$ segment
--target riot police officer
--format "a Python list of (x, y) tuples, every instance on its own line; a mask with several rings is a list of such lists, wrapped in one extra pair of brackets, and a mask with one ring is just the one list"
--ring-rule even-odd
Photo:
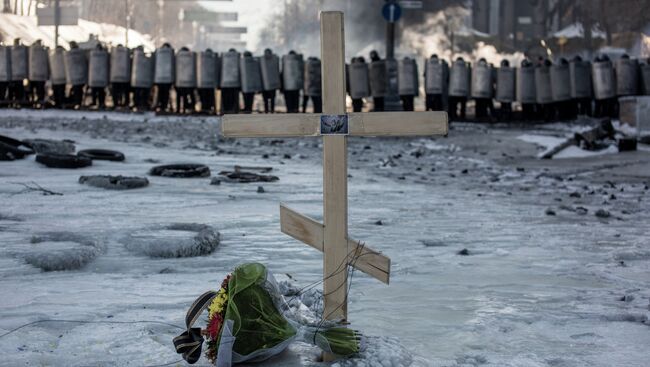
[(305, 82), (303, 99), (302, 112), (306, 113), (308, 103), (311, 98), (314, 113), (322, 113), (322, 97), (321, 60), (315, 57), (309, 57), (306, 64), (305, 71)]
[(449, 120), (455, 120), (458, 116), (463, 121), (466, 117), (466, 105), (469, 92), (469, 67), (462, 57), (458, 57), (453, 64), (450, 71), (449, 94)]
[(264, 54), (260, 59), (263, 85), (262, 97), (263, 97), (265, 113), (273, 113), (275, 108), (275, 102), (276, 90), (280, 89), (281, 85), (279, 69), (279, 58), (268, 48), (264, 50)]
[(238, 113), (240, 109), (239, 95), (241, 90), (241, 85), (240, 54), (235, 49), (231, 48), (230, 50), (222, 55), (222, 62), (220, 83), (221, 95), (222, 113)]
[(15, 38), (11, 51), (11, 82), (9, 88), (9, 100), (11, 100), (18, 106), (24, 104), (26, 96), (25, 90), (24, 81), (28, 76), (28, 54), (26, 46), (22, 45), (20, 38)]
[(425, 91), (426, 95), (425, 100), (425, 110), (430, 111), (441, 111), (444, 109), (443, 94), (447, 87), (448, 67), (446, 61), (439, 59), (437, 54), (432, 54), (430, 58), (425, 63), (424, 73), (425, 87)]
[[(177, 71), (176, 84), (175, 88), (176, 90), (176, 98), (177, 112), (180, 113), (193, 112), (195, 108), (196, 99), (194, 93), (195, 84), (196, 80), (194, 80), (194, 87), (189, 84), (187, 85), (179, 85), (178, 68), (181, 63), (181, 55), (189, 55), (190, 51), (188, 47), (182, 47), (179, 51), (176, 56)], [(189, 66), (194, 66), (193, 62), (192, 65), (186, 65)]]
[(283, 67), (282, 71), (283, 91), (286, 107), (288, 113), (298, 113), (300, 105), (300, 91), (304, 86), (304, 67), (302, 59), (302, 55), (297, 54), (293, 49), (287, 55), (283, 56)]
[(379, 112), (384, 110), (384, 97), (386, 93), (387, 85), (387, 73), (385, 60), (381, 60), (377, 51), (373, 50), (370, 53), (370, 84), (371, 94), (373, 98), (373, 110)]
[(11, 60), (10, 47), (4, 45), (0, 41), (0, 107), (3, 107), (7, 102), (7, 92), (11, 79)]
[(414, 99), (419, 93), (419, 84), (417, 66), (415, 60), (405, 56), (398, 64), (398, 90), (404, 111), (414, 111)]
[(71, 86), (68, 97), (71, 104), (76, 108), (80, 108), (83, 102), (85, 85), (87, 82), (87, 61), (84, 52), (81, 50), (76, 42), (72, 41), (70, 43), (70, 49), (66, 54), (65, 62), (66, 66), (66, 77), (68, 82)]
[(595, 59), (592, 65), (593, 82), (595, 102), (594, 107), (594, 115), (597, 117), (613, 117), (615, 113), (616, 97), (616, 85), (614, 72), (612, 64), (608, 56), (606, 55), (598, 55)]
[(353, 110), (355, 112), (361, 112), (363, 108), (364, 102), (363, 98), (369, 96), (368, 68), (363, 57), (359, 57), (351, 58), (351, 63), (349, 69), (349, 77), (347, 78), (349, 86), (349, 93), (351, 97)]
[(166, 42), (155, 52), (155, 65), (154, 82), (156, 89), (156, 93), (157, 97), (156, 102), (156, 111), (161, 112), (166, 112), (170, 110), (170, 92), (174, 79), (174, 51), (170, 44)]
[(89, 65), (89, 72), (88, 85), (91, 91), (92, 105), (102, 109), (105, 107), (105, 103), (106, 93), (105, 89), (108, 85), (109, 79), (109, 54), (99, 42), (90, 54)]
[(33, 107), (43, 107), (45, 102), (45, 83), (48, 78), (48, 58), (47, 49), (42, 44), (41, 40), (37, 40), (29, 47), (29, 86), (30, 96)]
[(243, 111), (246, 113), (252, 113), (254, 102), (255, 93), (262, 89), (262, 80), (259, 61), (255, 59), (250, 51), (244, 51), (243, 57), (240, 61), (241, 64), (240, 69), (240, 74), (242, 78), (242, 93), (244, 105)]
[(111, 94), (114, 107), (127, 107), (129, 104), (129, 86), (131, 79), (131, 59), (130, 50), (125, 47), (121, 44), (119, 44), (111, 50), (110, 74)]
[(516, 86), (517, 84), (517, 101), (521, 104), (523, 117), (526, 120), (531, 120), (535, 118), (536, 96), (535, 69), (532, 62), (527, 58), (521, 61), (520, 67), (517, 71)]

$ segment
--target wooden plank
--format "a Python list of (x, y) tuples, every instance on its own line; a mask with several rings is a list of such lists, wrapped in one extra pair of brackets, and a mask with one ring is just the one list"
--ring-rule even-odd
[(303, 215), (281, 204), (280, 207), (280, 211), (281, 231), (286, 234), (304, 243), (309, 245), (322, 252), (323, 250), (323, 236), (324, 226), (320, 223), (313, 219)]
[[(347, 258), (348, 254), (347, 241), (347, 136), (323, 136), (323, 171), (324, 217), (324, 284), (323, 288), (324, 296), (324, 307), (323, 318), (331, 320), (347, 320)], [(342, 12), (321, 12), (321, 46), (322, 68), (323, 112), (327, 114), (345, 114), (345, 62), (343, 18)], [(331, 358), (326, 354), (325, 359)]]
[[(286, 234), (322, 252), (323, 250), (323, 244), (324, 226), (320, 223), (313, 219), (297, 212), (281, 204), (280, 209), (281, 231)], [(390, 259), (384, 255), (365, 246), (360, 246), (357, 240), (347, 240), (349, 250), (348, 259), (348, 264), (376, 279), (387, 284), (389, 283), (390, 267)]]
[(446, 112), (428, 111), (430, 112), (384, 112), (362, 113), (349, 113), (349, 132), (351, 136), (423, 136), (444, 135), (448, 135), (448, 117)]
[(344, 37), (343, 20), (343, 13), (336, 11), (330, 11), (326, 12), (321, 12), (321, 46), (322, 70), (323, 114), (345, 114), (346, 87)]
[(380, 281), (389, 285), (391, 260), (386, 256), (365, 246), (360, 246), (358, 241), (348, 239), (348, 249), (350, 249), (349, 262), (351, 266)]
[(236, 115), (228, 114), (221, 117), (221, 132), (224, 137), (286, 137), (317, 136), (319, 132), (320, 114), (280, 114)]

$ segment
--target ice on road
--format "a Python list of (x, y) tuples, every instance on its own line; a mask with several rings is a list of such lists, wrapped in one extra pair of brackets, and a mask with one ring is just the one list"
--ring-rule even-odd
[[(647, 182), (603, 182), (582, 171), (572, 171), (560, 179), (534, 164), (535, 145), (516, 137), (543, 133), (512, 129), (483, 129), (459, 124), (446, 139), (350, 139), (349, 201), (350, 235), (392, 258), (391, 286), (386, 286), (356, 271), (352, 280), (349, 315), (353, 327), (369, 337), (367, 352), (351, 361), (337, 363), (348, 366), (648, 366), (649, 319), (650, 239), (647, 232), (650, 224)], [(40, 323), (0, 338), (1, 365), (98, 366), (137, 366), (166, 364), (179, 359), (170, 340), (183, 330), (149, 321), (182, 325), (187, 307), (205, 290), (218, 288), (224, 276), (240, 262), (264, 262), (281, 280), (291, 277), (298, 287), (322, 278), (322, 254), (279, 232), (279, 202), (317, 219), (322, 219), (322, 172), (318, 139), (254, 140), (218, 140), (216, 118), (166, 118), (57, 112), (0, 115), (0, 134), (19, 138), (74, 139), (77, 149), (106, 148), (125, 152), (125, 162), (95, 161), (91, 167), (76, 170), (47, 168), (30, 158), (0, 164), (0, 334), (33, 321), (49, 319), (124, 322), (79, 324), (67, 322)], [(148, 234), (188, 241), (197, 233), (171, 233), (163, 227), (176, 223), (194, 223), (209, 226), (220, 232), (220, 243), (208, 255), (172, 258), (150, 256), (125, 242)], [(210, 178), (185, 179), (148, 176), (147, 171), (156, 164), (199, 163), (208, 165), (214, 176), (235, 166), (271, 166), (279, 181), (268, 183), (210, 185)], [(118, 175), (147, 177), (151, 185), (141, 189), (114, 191), (78, 184), (80, 175)], [(315, 349), (300, 343), (267, 364), (274, 366), (317, 366)], [(43, 269), (48, 251), (85, 261), (80, 266), (62, 269)], [(34, 182), (63, 196), (45, 196), (35, 192), (22, 192), (19, 183)], [(505, 145), (512, 148), (504, 154), (530, 157), (513, 163), (495, 153)], [(33, 239), (51, 233), (74, 233), (58, 238)], [(609, 217), (593, 215), (599, 208), (608, 211)], [(79, 238), (92, 239), (92, 246)]]

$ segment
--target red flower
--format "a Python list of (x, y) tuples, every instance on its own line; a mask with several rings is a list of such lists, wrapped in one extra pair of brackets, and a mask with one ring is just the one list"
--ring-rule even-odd
[(230, 280), (231, 276), (231, 274), (228, 274), (226, 278), (223, 281), (221, 285), (221, 288), (228, 289), (228, 284)]
[(209, 321), (207, 329), (208, 334), (211, 339), (216, 340), (221, 328), (223, 322), (223, 318), (221, 314), (215, 314)]

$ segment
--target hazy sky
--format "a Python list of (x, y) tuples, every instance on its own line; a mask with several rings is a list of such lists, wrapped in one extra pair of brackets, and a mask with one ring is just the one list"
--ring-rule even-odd
[(260, 32), (262, 32), (266, 19), (277, 12), (281, 12), (284, 2), (280, 0), (243, 0), (221, 1), (212, 1), (206, 0), (201, 2), (205, 7), (215, 11), (227, 11), (239, 13), (239, 21), (230, 25), (244, 26), (248, 27), (248, 33), (245, 37), (248, 42), (248, 48), (254, 50), (257, 46)]

